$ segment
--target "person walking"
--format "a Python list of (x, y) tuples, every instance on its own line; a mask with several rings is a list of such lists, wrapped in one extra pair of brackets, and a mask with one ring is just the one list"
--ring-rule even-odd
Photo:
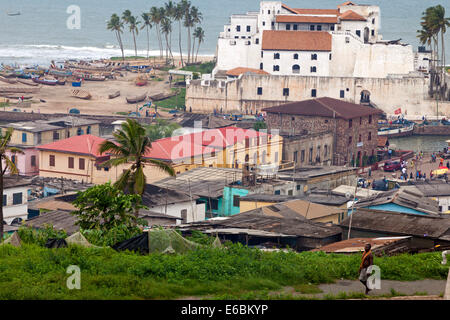
[(361, 263), (359, 269), (359, 279), (361, 283), (365, 286), (365, 292), (366, 296), (368, 294), (370, 290), (367, 284), (368, 276), (367, 270), (369, 266), (373, 265), (373, 257), (371, 249), (371, 244), (366, 244), (365, 246), (365, 250), (362, 257)]

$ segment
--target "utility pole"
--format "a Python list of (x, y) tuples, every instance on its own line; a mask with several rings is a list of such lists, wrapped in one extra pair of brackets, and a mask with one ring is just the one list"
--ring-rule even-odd
[(357, 178), (355, 189), (354, 198), (353, 200), (351, 213), (350, 218), (349, 224), (348, 237), (347, 239), (350, 239), (351, 234), (352, 220), (353, 215), (354, 211), (354, 206), (356, 201), (356, 197), (358, 185), (359, 176), (358, 174), (356, 180)]

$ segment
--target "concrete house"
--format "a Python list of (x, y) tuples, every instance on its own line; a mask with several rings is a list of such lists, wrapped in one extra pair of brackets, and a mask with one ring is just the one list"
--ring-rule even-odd
[(4, 219), (3, 223), (10, 225), (13, 223), (19, 223), (26, 220), (28, 215), (28, 191), (30, 183), (29, 181), (20, 177), (16, 176), (5, 176), (4, 179), (3, 204), (3, 209)]
[(8, 154), (16, 165), (20, 175), (33, 176), (39, 174), (39, 152), (37, 147), (41, 145), (50, 143), (78, 135), (88, 134), (99, 135), (99, 121), (73, 117), (68, 116), (49, 120), (40, 120), (24, 122), (19, 122), (0, 125), (0, 130), (4, 130), (7, 128), (13, 128), (14, 130), (10, 145), (21, 149), (24, 154)]

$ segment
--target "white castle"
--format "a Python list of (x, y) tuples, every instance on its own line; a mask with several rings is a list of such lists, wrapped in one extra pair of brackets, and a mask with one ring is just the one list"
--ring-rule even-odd
[(342, 4), (335, 9), (299, 9), (291, 8), (279, 1), (262, 1), (258, 12), (249, 12), (245, 14), (235, 14), (231, 16), (229, 24), (224, 26), (224, 31), (220, 33), (217, 48), (217, 64), (213, 75), (219, 71), (229, 71), (236, 68), (242, 72), (249, 68), (254, 72), (285, 76), (292, 75), (328, 77), (345, 77), (382, 78), (405, 75), (415, 71), (429, 72), (429, 53), (420, 54), (414, 53), (411, 45), (401, 43), (400, 40), (386, 41), (379, 32), (380, 26), (380, 7), (370, 5), (359, 5), (349, 1)]

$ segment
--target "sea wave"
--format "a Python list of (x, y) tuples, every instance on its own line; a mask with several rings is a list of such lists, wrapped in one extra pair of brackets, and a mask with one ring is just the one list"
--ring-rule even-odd
[[(114, 56), (121, 56), (120, 48), (116, 45), (108, 43), (101, 47), (85, 46), (79, 47), (47, 44), (31, 45), (5, 45), (0, 47), (0, 63), (7, 64), (12, 64), (20, 66), (37, 65), (48, 66), (53, 61), (58, 61), (70, 59), (99, 59), (110, 58)], [(124, 52), (126, 56), (134, 56), (136, 51), (127, 49)], [(159, 50), (152, 49), (149, 53), (150, 56), (155, 56), (159, 55)], [(138, 50), (137, 53), (140, 56), (147, 56), (147, 50)], [(175, 52), (173, 56), (178, 56)]]

